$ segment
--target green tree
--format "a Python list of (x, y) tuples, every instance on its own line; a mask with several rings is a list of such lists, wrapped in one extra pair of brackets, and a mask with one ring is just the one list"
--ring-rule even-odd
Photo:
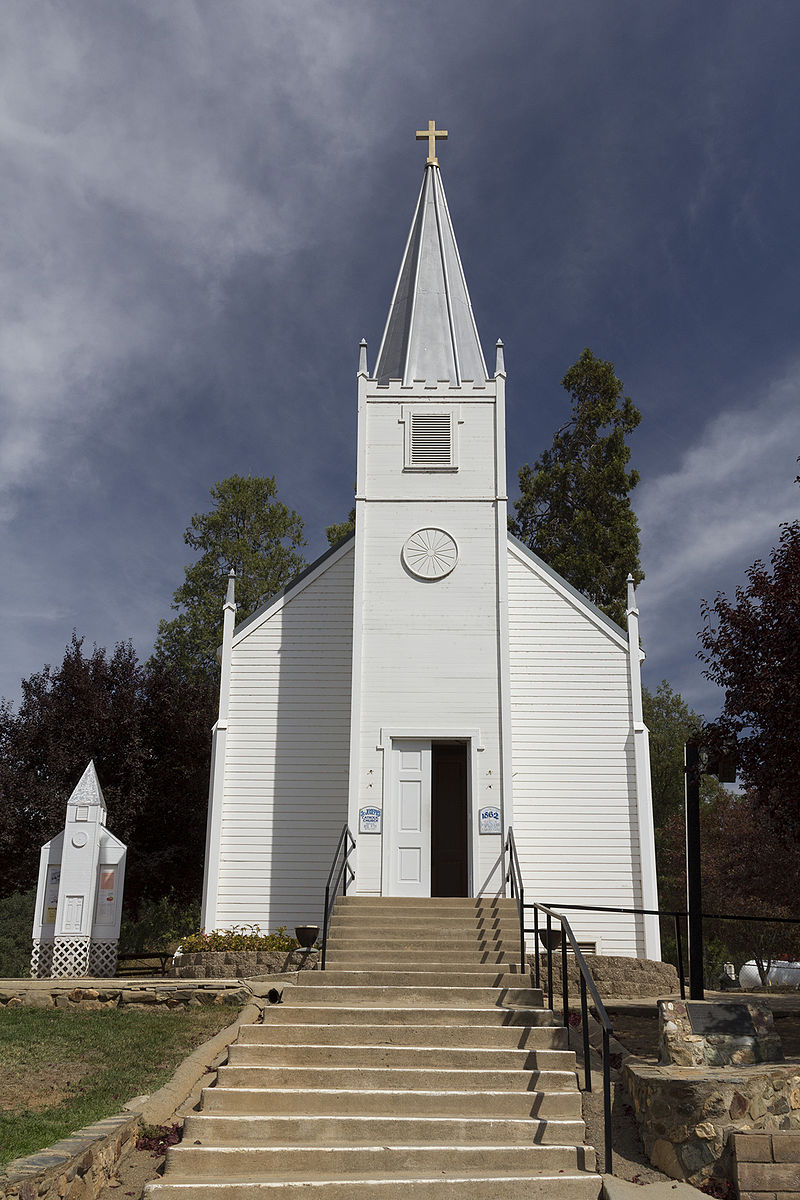
[(355, 507), (353, 507), (350, 512), (347, 519), (343, 522), (333, 524), (327, 527), (325, 531), (330, 546), (333, 546), (355, 531), (355, 522), (356, 516)]
[(684, 748), (687, 741), (701, 732), (703, 717), (692, 710), (666, 680), (662, 680), (654, 693), (643, 687), (643, 705), (644, 719), (649, 731), (649, 742), (654, 825), (660, 831), (674, 814), (683, 812), (685, 795), (684, 780)]
[(626, 578), (630, 572), (638, 584), (644, 577), (639, 561), (639, 527), (628, 495), (639, 481), (638, 471), (626, 469), (631, 454), (625, 438), (637, 427), (642, 416), (624, 391), (611, 362), (600, 360), (587, 347), (561, 381), (573, 400), (572, 417), (555, 434), (552, 446), (532, 466), (525, 465), (519, 471), (520, 495), (515, 502), (515, 516), (509, 521), (510, 530), (562, 576), (622, 626), (626, 622)]
[(232, 475), (209, 489), (214, 503), (210, 512), (195, 514), (184, 534), (184, 542), (201, 556), (185, 570), (185, 580), (175, 592), (172, 606), (180, 615), (160, 623), (154, 651), (155, 659), (165, 658), (187, 674), (199, 669), (215, 679), (218, 667), (216, 652), (222, 636), (222, 611), (229, 569), (235, 569), (238, 620), (244, 619), (276, 593), (305, 566), (305, 561), (298, 549), (306, 544), (301, 517), (278, 500), (275, 478)]

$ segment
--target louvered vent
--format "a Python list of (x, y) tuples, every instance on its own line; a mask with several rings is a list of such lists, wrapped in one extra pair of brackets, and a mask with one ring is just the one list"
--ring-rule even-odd
[(450, 466), (452, 462), (452, 426), (450, 414), (418, 414), (411, 414), (410, 451), (411, 466)]

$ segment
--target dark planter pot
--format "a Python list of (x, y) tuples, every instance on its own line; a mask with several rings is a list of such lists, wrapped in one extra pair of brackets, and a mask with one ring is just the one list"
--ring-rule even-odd
[(546, 929), (539, 929), (539, 938), (545, 949), (550, 949), (554, 951), (560, 948), (563, 938), (563, 932), (559, 929), (551, 929), (550, 932)]
[(319, 935), (319, 925), (301, 925), (295, 927), (295, 936), (301, 947), (305, 949), (310, 949), (316, 941)]

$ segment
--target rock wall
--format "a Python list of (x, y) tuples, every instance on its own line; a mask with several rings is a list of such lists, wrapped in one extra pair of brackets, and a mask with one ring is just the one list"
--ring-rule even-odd
[(74, 981), (45, 980), (41, 981), (6, 981), (0, 992), (0, 1007), (29, 1007), (92, 1011), (119, 1007), (181, 1009), (206, 1005), (222, 1005), (241, 1006), (251, 998), (251, 991), (234, 980), (217, 986), (204, 984), (182, 986), (160, 980), (98, 981), (98, 986), (75, 986)]
[(319, 958), (318, 952), (299, 949), (291, 951), (251, 951), (189, 952), (181, 955), (169, 972), (170, 976), (187, 979), (211, 979), (250, 978), (267, 975), (317, 969)]
[(723, 1160), (726, 1141), (733, 1132), (750, 1130), (781, 1131), (800, 1130), (800, 1063), (729, 1067), (685, 1067), (652, 1065), (631, 1057), (624, 1064), (623, 1073), (625, 1086), (632, 1100), (645, 1151), (652, 1164), (670, 1177), (700, 1185), (713, 1175), (726, 1175)]
[[(652, 998), (679, 993), (680, 987), (677, 972), (674, 965), (653, 960), (620, 956), (584, 955), (585, 959), (601, 998)], [(567, 956), (567, 977), (570, 996), (579, 996), (579, 971), (574, 957), (570, 952)], [(554, 989), (561, 994), (561, 949), (553, 952), (553, 975)], [(547, 989), (547, 954), (539, 954), (541, 985)], [(535, 966), (535, 955), (529, 955), (529, 962), (533, 970)]]

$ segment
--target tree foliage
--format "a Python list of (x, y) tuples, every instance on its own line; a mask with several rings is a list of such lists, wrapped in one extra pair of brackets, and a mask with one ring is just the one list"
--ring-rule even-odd
[[(704, 912), (770, 918), (799, 916), (795, 898), (800, 888), (800, 869), (794, 840), (783, 823), (772, 818), (750, 793), (732, 794), (718, 784), (701, 798), (701, 862)], [(800, 927), (749, 921), (705, 921), (704, 930), (705, 940), (716, 939), (740, 963), (754, 957), (764, 983), (771, 964), (779, 958), (800, 955)], [(683, 815), (674, 814), (662, 831), (662, 861), (665, 879), (670, 881), (659, 899), (663, 907), (685, 908), (686, 890), (685, 839)]]
[(211, 731), (216, 709), (216, 691), (203, 673), (188, 678), (165, 661), (141, 665), (130, 642), (119, 643), (111, 654), (97, 646), (85, 653), (82, 639), (74, 635), (59, 668), (48, 666), (22, 681), (22, 699), (17, 713), (4, 701), (0, 715), (0, 896), (26, 890), (36, 881), (40, 846), (63, 828), (66, 802), (90, 759), (94, 760), (108, 808), (108, 826), (129, 846), (125, 899), (135, 907), (143, 896), (160, 897), (171, 890), (183, 901), (199, 896), (202, 879)]
[(675, 813), (683, 812), (685, 795), (684, 778), (684, 745), (691, 737), (699, 734), (703, 723), (702, 717), (691, 709), (666, 680), (662, 680), (654, 693), (645, 687), (642, 694), (644, 719), (649, 731), (649, 742), (654, 823), (658, 831)]
[(306, 565), (299, 548), (305, 545), (302, 519), (278, 499), (275, 478), (232, 475), (209, 489), (214, 504), (210, 512), (194, 514), (183, 541), (201, 556), (185, 570), (185, 581), (175, 590), (172, 607), (180, 614), (171, 620), (160, 622), (154, 657), (163, 658), (188, 674), (198, 668), (216, 679), (217, 669), (216, 652), (222, 637), (222, 611), (229, 569), (235, 569), (238, 619), (244, 619), (276, 593)]
[(740, 772), (745, 784), (759, 803), (788, 823), (795, 832), (800, 828), (800, 590), (800, 522), (782, 525), (779, 543), (771, 552), (769, 566), (759, 559), (747, 571), (748, 585), (737, 588), (734, 601), (719, 592), (713, 603), (703, 602), (700, 658), (708, 665), (703, 674), (725, 690), (725, 701), (718, 727), (722, 733), (737, 736)]
[(515, 502), (515, 516), (510, 522), (511, 531), (563, 577), (621, 625), (625, 624), (627, 575), (632, 574), (637, 584), (644, 578), (639, 561), (639, 527), (628, 495), (640, 480), (637, 471), (626, 469), (631, 454), (625, 438), (637, 427), (642, 416), (624, 391), (611, 362), (599, 360), (587, 347), (561, 382), (573, 400), (571, 419), (555, 434), (552, 446), (532, 466), (525, 465), (519, 471), (520, 495)]
[(333, 524), (327, 527), (325, 531), (330, 546), (333, 546), (355, 531), (355, 522), (356, 516), (355, 507), (353, 507), (345, 521)]

